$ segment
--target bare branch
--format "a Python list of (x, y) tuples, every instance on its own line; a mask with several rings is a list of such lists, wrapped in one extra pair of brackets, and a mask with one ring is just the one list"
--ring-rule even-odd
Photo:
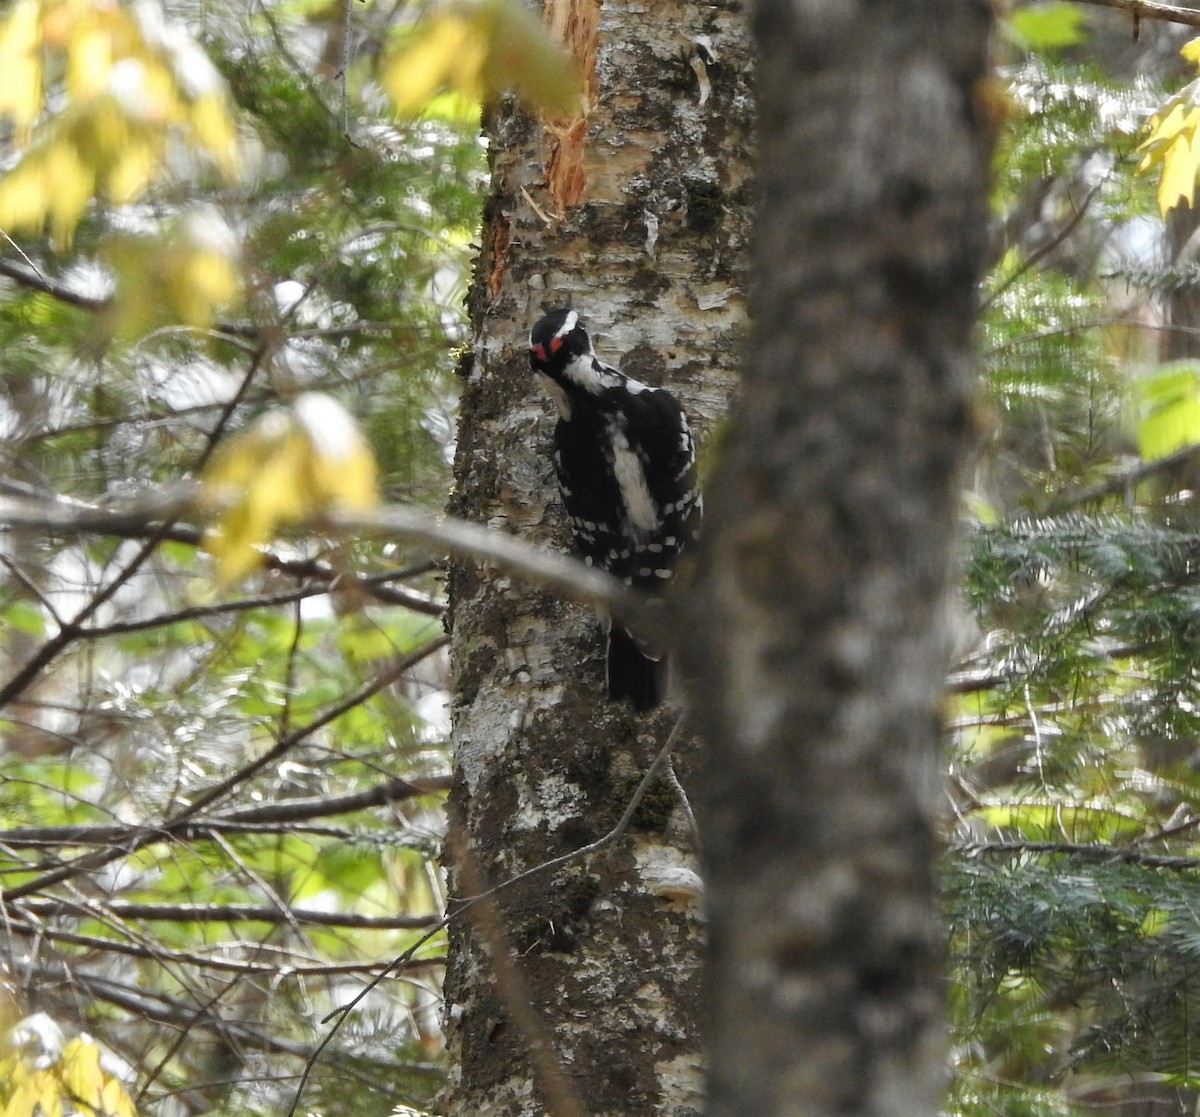
[[(65, 535), (100, 534), (127, 539), (143, 539), (161, 530), (163, 521), (171, 522), (160, 538), (200, 547), (204, 532), (199, 526), (172, 521), (191, 512), (196, 490), (189, 482), (154, 490), (114, 506), (92, 504), (58, 494), (45, 494), (25, 484), (0, 478), (0, 524)], [(156, 627), (178, 620), (196, 619), (234, 611), (290, 603), (302, 597), (326, 592), (336, 579), (384, 604), (401, 606), (425, 615), (441, 616), (445, 607), (431, 596), (394, 583), (427, 571), (428, 564), (393, 572), (385, 571), (359, 577), (319, 559), (297, 558), (269, 548), (263, 550), (263, 563), (267, 568), (301, 580), (320, 582), (320, 586), (192, 607), (140, 621), (122, 622), (82, 629), (79, 638), (92, 638)]]
[(491, 563), (541, 586), (557, 590), (583, 603), (608, 608), (622, 616), (646, 619), (645, 596), (630, 589), (610, 575), (560, 552), (533, 547), (516, 536), (465, 521), (436, 515), (414, 507), (393, 505), (370, 511), (330, 516), (331, 523), (340, 530), (351, 533), (400, 537), (461, 559)]
[(276, 906), (237, 904), (142, 903), (125, 901), (82, 902), (66, 899), (42, 897), (30, 897), (20, 901), (18, 909), (45, 919), (67, 915), (94, 915), (98, 913), (121, 919), (191, 923), (251, 921), (275, 924), (292, 923), (334, 927), (387, 930), (426, 929), (440, 920), (436, 914), (377, 916), (311, 910), (289, 907), (283, 912)]
[(1189, 871), (1200, 869), (1200, 857), (1148, 853), (1139, 848), (1101, 844), (1016, 840), (963, 843), (954, 848), (954, 852), (970, 857), (1035, 853), (1064, 855), (1088, 860), (1140, 865), (1145, 867)]
[(1102, 184), (1098, 184), (1091, 189), (1071, 215), (1054, 235), (1030, 253), (1024, 260), (981, 304), (981, 311), (989, 308), (1026, 273), (1034, 268), (1041, 260), (1058, 247), (1072, 234), (1086, 215), (1093, 201), (1099, 193)]
[(1075, 2), (1116, 9), (1127, 12), (1135, 19), (1153, 19), (1200, 27), (1200, 11), (1190, 10), (1148, 0), (1075, 0)]
[(110, 306), (111, 299), (88, 296), (67, 285), (53, 281), (31, 267), (22, 267), (11, 261), (0, 259), (0, 275), (26, 288), (49, 296), (68, 305), (96, 313)]
[[(158, 942), (151, 945), (121, 941), (117, 939), (62, 930), (27, 917), (14, 906), (5, 929), (8, 933), (84, 947), (104, 953), (154, 960), (161, 964), (189, 966), (202, 970), (230, 973), (250, 977), (268, 974), (277, 979), (302, 981), (318, 977), (347, 976), (374, 977), (390, 970), (394, 964), (393, 960), (332, 963), (306, 963), (297, 960), (295, 954), (269, 944), (255, 943), (256, 950), (271, 955), (266, 961), (246, 961), (228, 958), (220, 954), (208, 955), (166, 947)], [(442, 967), (447, 959), (441, 954), (408, 959), (406, 969)]]
[[(373, 787), (339, 796), (300, 797), (243, 806), (213, 817), (197, 819), (176, 829), (172, 836), (181, 841), (202, 839), (215, 833), (272, 832), (279, 826), (287, 826), (289, 832), (296, 833), (298, 825), (316, 818), (337, 816), (402, 802), (412, 798), (444, 792), (450, 788), (452, 776), (447, 774), (412, 779), (396, 777)], [(14, 827), (3, 832), (3, 848), (10, 850), (33, 847), (122, 845), (136, 833), (137, 826), (112, 824), (33, 827)]]
[(1070, 490), (1053, 499), (1042, 513), (1051, 516), (1108, 496), (1126, 493), (1142, 481), (1159, 473), (1167, 472), (1195, 458), (1199, 449), (1194, 445), (1189, 445), (1164, 456), (1148, 461), (1138, 461), (1129, 467), (1118, 470), (1109, 476), (1097, 482)]
[(82, 967), (38, 960), (26, 966), (25, 970), (44, 990), (58, 984), (83, 990), (88, 996), (120, 1008), (141, 1018), (187, 1029), (198, 1026), (213, 1031), (231, 1041), (257, 1050), (277, 1050), (302, 1058), (308, 1057), (312, 1048), (282, 1036), (260, 1032), (241, 1022), (224, 1020), (209, 1007), (198, 1009), (194, 1006), (95, 974)]
[[(491, 563), (544, 587), (555, 589), (583, 603), (607, 608), (624, 617), (637, 617), (650, 636), (655, 635), (654, 610), (645, 609), (645, 597), (606, 573), (584, 565), (564, 553), (535, 548), (514, 536), (473, 523), (440, 516), (415, 507), (394, 505), (368, 511), (332, 514), (326, 524), (343, 533), (399, 538), (425, 546), (432, 553)], [(153, 492), (108, 508), (56, 496), (42, 501), (0, 495), (0, 524), (67, 534), (104, 534), (123, 535), (151, 531), (160, 520), (171, 521), (194, 510), (195, 487), (184, 484)], [(194, 528), (187, 530), (187, 541), (199, 543), (201, 532)]]
[(211, 826), (241, 823), (274, 823), (298, 821), (343, 814), (402, 801), (411, 798), (450, 790), (452, 777), (448, 774), (411, 779), (398, 777), (375, 787), (338, 797), (305, 797), (242, 807), (222, 814), (205, 824)]
[(155, 842), (175, 837), (190, 824), (206, 809), (265, 768), (275, 764), (300, 742), (339, 718), (400, 678), (419, 662), (448, 643), (448, 637), (440, 636), (398, 660), (347, 698), (327, 709), (311, 721), (282, 738), (270, 749), (229, 776), (197, 794), (190, 804), (160, 824), (137, 827), (129, 832), (120, 845), (95, 850), (6, 890), (5, 897), (10, 901), (41, 892), (51, 886), (95, 870)]

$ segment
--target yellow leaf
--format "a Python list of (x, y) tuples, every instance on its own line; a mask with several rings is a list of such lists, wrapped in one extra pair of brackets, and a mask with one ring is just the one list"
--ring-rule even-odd
[(453, 5), (419, 23), (386, 59), (380, 77), (399, 114), (421, 115), (438, 95), (448, 92), (476, 101), (512, 89), (536, 107), (555, 112), (579, 113), (582, 87), (571, 58), (559, 43), (554, 42), (543, 22), (509, 0), (481, 0), (477, 3)]
[(19, 141), (24, 142), (26, 131), (38, 114), (42, 103), (41, 64), (38, 53), (40, 6), (38, 0), (17, 0), (0, 25), (0, 72), (5, 76), (0, 85), (0, 116), (11, 116), (17, 128)]
[(289, 415), (277, 411), (264, 416), (250, 428), (226, 439), (201, 478), (205, 502), (220, 510), (214, 524), (206, 534), (205, 547), (218, 559), (218, 577), (225, 583), (233, 582), (259, 564), (257, 548), (269, 541), (279, 524), (298, 518), (303, 507), (297, 470), (296, 436)]
[(1164, 153), (1162, 171), (1157, 193), (1157, 199), (1160, 211), (1164, 215), (1182, 199), (1191, 205), (1197, 168), (1191, 157), (1191, 146), (1182, 136), (1176, 138)]
[(198, 207), (167, 227), (161, 236), (111, 236), (104, 244), (104, 254), (117, 282), (110, 308), (111, 328), (118, 337), (133, 338), (161, 325), (181, 322), (200, 328), (207, 327), (219, 310), (239, 298), (242, 286), (238, 243), (215, 207)]
[(263, 416), (251, 427), (228, 438), (214, 456), (201, 479), (203, 503), (215, 511), (216, 519), (205, 535), (205, 548), (216, 557), (219, 580), (230, 583), (250, 572), (260, 561), (259, 548), (268, 542), (281, 526), (297, 523), (334, 507), (363, 508), (376, 502), (376, 468), (373, 454), (348, 412), (332, 398), (319, 393), (307, 393), (297, 398), (290, 412), (276, 411)]
[(37, 231), (49, 220), (58, 241), (62, 244), (68, 238), (93, 191), (94, 177), (81, 162), (75, 149), (51, 136), (48, 141), (30, 150), (17, 166), (0, 180), (0, 228)]
[[(49, 199), (48, 212), (52, 234), (57, 244), (64, 245), (68, 243), (94, 189), (94, 175), (81, 161), (76, 150), (66, 146), (56, 146), (46, 151), (41, 188)], [(3, 180), (0, 180), (0, 189), (3, 189)]]
[(44, 1071), (35, 1076), (39, 1086), (37, 1097), (37, 1103), (40, 1109), (40, 1117), (62, 1117), (63, 1109), (63, 1095), (62, 1084), (56, 1075), (48, 1071)]
[(100, 1051), (96, 1043), (88, 1038), (77, 1036), (64, 1045), (61, 1063), (62, 1080), (71, 1098), (94, 1108), (101, 1104), (101, 1093), (104, 1083), (104, 1077), (100, 1064)]
[(0, 1113), (0, 1117), (34, 1117), (34, 1111), (38, 1101), (38, 1091), (31, 1077), (22, 1077), (21, 1081), (15, 1083), (15, 1088), (6, 1105)]
[(1180, 54), (1188, 61), (1194, 64), (1200, 65), (1200, 38), (1194, 38), (1183, 45), (1180, 50)]
[(1200, 143), (1196, 137), (1200, 125), (1200, 106), (1196, 102), (1200, 94), (1200, 81), (1194, 81), (1173, 97), (1157, 112), (1151, 115), (1146, 126), (1148, 134), (1138, 150), (1144, 153), (1138, 170), (1141, 174), (1161, 165), (1161, 175), (1156, 198), (1163, 216), (1183, 199), (1191, 206), (1197, 176), (1200, 172)]
[(103, 91), (108, 83), (113, 60), (112, 55), (112, 36), (93, 24), (83, 23), (67, 43), (67, 90), (70, 97), (78, 99), (92, 97)]
[(219, 92), (210, 92), (199, 97), (191, 107), (190, 120), (198, 141), (207, 150), (219, 169), (230, 180), (236, 175), (239, 162), (237, 134), (228, 99)]
[(102, 1090), (101, 1103), (101, 1111), (105, 1117), (137, 1117), (135, 1106), (121, 1082), (113, 1077), (109, 1077)]
[(218, 578), (225, 584), (233, 583), (258, 566), (261, 558), (259, 549), (270, 541), (280, 526), (302, 519), (306, 498), (302, 488), (301, 456), (297, 451), (297, 440), (289, 438), (272, 456), (260, 461), (256, 474), (246, 482), (231, 506), (217, 521), (215, 534), (206, 537), (206, 546), (217, 559)]
[(333, 397), (313, 392), (298, 397), (293, 406), (298, 424), (308, 442), (310, 474), (313, 488), (313, 510), (318, 511), (327, 506), (342, 506), (354, 509), (371, 508), (377, 501), (377, 471), (373, 453), (350, 414)]
[(120, 204), (132, 201), (151, 183), (161, 159), (162, 149), (160, 144), (147, 142), (138, 138), (131, 138), (129, 142), (121, 149), (102, 183), (104, 192), (111, 201)]
[(41, 168), (35, 165), (33, 160), (27, 159), (14, 171), (0, 180), (0, 229), (15, 230), (40, 226), (45, 213), (44, 178)]
[[(63, 74), (63, 106), (33, 133), (34, 139), (0, 183), (0, 216), (16, 218), (5, 227), (39, 231), (47, 222), (59, 243), (68, 241), (90, 198), (99, 194), (118, 204), (131, 201), (146, 189), (161, 171), (169, 138), (175, 136), (209, 156), (221, 174), (233, 178), (240, 164), (232, 98), (210, 61), (178, 25), (166, 29), (140, 5), (92, 0), (17, 0), (0, 21), (0, 117), (12, 117), (20, 144), (29, 144), (29, 131), (43, 109), (43, 54), (50, 74)], [(61, 170), (67, 148), (74, 168), (62, 198), (56, 171)]]
[(1156, 114), (1151, 117), (1148, 125), (1152, 135), (1140, 146), (1144, 148), (1153, 147), (1166, 147), (1173, 138), (1187, 125), (1187, 115), (1182, 104), (1178, 102), (1170, 106), (1169, 110), (1161, 118)]
[(454, 11), (431, 16), (404, 46), (393, 54), (383, 72), (383, 83), (399, 114), (419, 115), (434, 96), (444, 90), (451, 90), (476, 100), (482, 95), (481, 75), (485, 48), (483, 37), (465, 13)]
[(524, 6), (499, 0), (490, 0), (484, 7), (490, 12), (491, 32), (484, 73), (485, 92), (493, 94), (509, 89), (515, 90), (526, 102), (551, 115), (583, 116), (582, 85), (575, 64), (564, 48), (552, 39), (544, 24)]

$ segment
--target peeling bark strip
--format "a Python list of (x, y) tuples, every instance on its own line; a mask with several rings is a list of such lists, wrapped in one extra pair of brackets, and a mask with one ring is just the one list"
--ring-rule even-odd
[(938, 1113), (944, 1070), (941, 927), (935, 883), (940, 698), (949, 655), (941, 618), (950, 575), (961, 466), (971, 442), (971, 333), (985, 246), (988, 125), (977, 115), (990, 17), (985, 0), (757, 0), (754, 16), (760, 120), (762, 202), (756, 238), (754, 328), (742, 399), (711, 489), (692, 615), (697, 637), (686, 645), (700, 682), (695, 692), (708, 745), (700, 817), (710, 924), (710, 1117), (931, 1117)]
[[(508, 104), (486, 119), (492, 180), (469, 307), (476, 334), (465, 364), (452, 512), (546, 546), (570, 546), (550, 458), (554, 406), (533, 380), (526, 348), (527, 331), (546, 309), (573, 299), (603, 357), (648, 384), (666, 386), (684, 403), (700, 441), (725, 411), (740, 354), (747, 281), (752, 167), (748, 35), (737, 0), (698, 4), (685, 0), (561, 0), (565, 37), (593, 52), (590, 114), (565, 139)], [(495, 917), (517, 960), (499, 985), (479, 937), (463, 924), (451, 929), (446, 992), (453, 1081), (438, 1109), (449, 1117), (539, 1117), (554, 1108), (533, 1068), (512, 988), (521, 986), (568, 1088), (591, 1117), (693, 1117), (703, 1108), (699, 1012), (701, 928), (691, 831), (668, 785), (652, 789), (625, 837), (607, 850), (501, 900)], [(604, 701), (603, 634), (595, 615), (509, 576), (460, 564), (450, 574), (456, 775), (448, 809), (455, 840), (468, 843), (480, 881), (491, 885), (596, 838), (611, 828), (671, 726), (670, 715), (651, 720)], [(703, 66), (707, 95), (693, 63), (699, 38), (709, 41), (717, 59)], [(448, 856), (452, 894), (472, 891)]]
[(577, 204), (584, 199), (587, 186), (587, 175), (584, 157), (587, 122), (586, 118), (581, 118), (564, 127), (546, 125), (546, 131), (550, 152), (546, 167), (546, 186), (552, 200), (555, 214), (562, 215), (570, 207)]
[[(584, 149), (587, 133), (587, 118), (580, 118), (564, 125), (546, 124), (546, 132), (550, 152), (546, 168), (546, 185), (554, 204), (555, 212), (561, 214), (584, 199), (587, 183)], [(585, 101), (590, 111), (597, 94), (596, 60), (598, 44), (599, 0), (547, 0), (545, 15), (551, 30), (567, 48), (576, 62), (583, 78)]]

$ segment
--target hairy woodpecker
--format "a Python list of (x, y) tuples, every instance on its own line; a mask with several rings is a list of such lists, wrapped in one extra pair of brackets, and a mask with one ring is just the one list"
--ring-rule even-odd
[[(554, 463), (562, 499), (577, 548), (585, 562), (614, 574), (627, 584), (646, 591), (660, 592), (672, 576), (677, 555), (697, 537), (703, 505), (696, 485), (695, 446), (685, 413), (669, 391), (649, 387), (599, 360), (575, 310), (567, 308), (549, 312), (532, 327), (529, 343), (531, 365), (556, 401), (561, 414), (554, 433)], [(608, 626), (607, 693), (612, 700), (629, 699), (636, 710), (645, 711), (657, 706), (663, 697), (662, 656), (618, 626)]]

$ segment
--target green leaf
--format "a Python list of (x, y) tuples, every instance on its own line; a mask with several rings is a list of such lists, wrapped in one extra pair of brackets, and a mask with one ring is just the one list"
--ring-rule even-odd
[(1200, 442), (1200, 363), (1189, 361), (1168, 363), (1136, 383), (1140, 416), (1137, 433), (1139, 449), (1144, 459), (1151, 460), (1162, 457), (1184, 447)]
[(3, 610), (3, 618), (5, 625), (19, 631), (42, 638), (45, 634), (45, 615), (39, 607), (30, 602), (21, 600), (14, 602)]
[(1064, 2), (1053, 2), (1020, 9), (1011, 15), (1009, 26), (1012, 39), (1027, 50), (1040, 51), (1060, 49), (1075, 45), (1083, 39), (1083, 15), (1076, 4)]
[(1030, 840), (1060, 840), (1065, 832), (1074, 841), (1109, 841), (1141, 831), (1142, 823), (1122, 812), (1103, 805), (1077, 804), (1045, 801), (1001, 803), (982, 807), (977, 813), (990, 826), (1004, 830), (1014, 830)]
[(300, 887), (297, 894), (301, 896), (311, 896), (331, 888), (344, 899), (354, 901), (383, 876), (383, 869), (378, 851), (338, 843), (328, 845), (319, 850), (311, 874)]

